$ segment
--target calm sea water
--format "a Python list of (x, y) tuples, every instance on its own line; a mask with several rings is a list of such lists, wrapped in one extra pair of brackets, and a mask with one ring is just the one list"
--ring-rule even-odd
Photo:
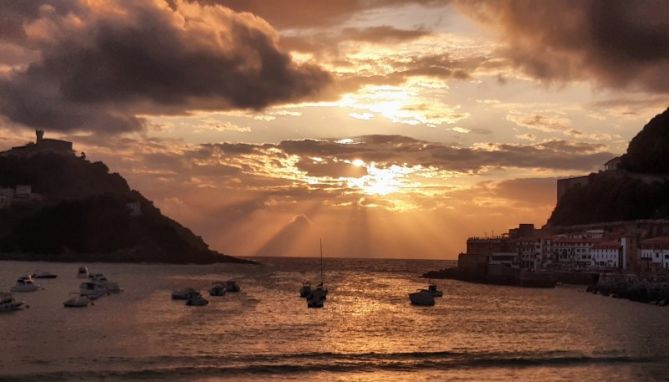
[[(443, 267), (445, 262), (384, 260), (326, 260), (326, 282), (330, 292), (324, 309), (311, 309), (296, 295), (303, 279), (317, 280), (319, 259), (263, 259), (264, 266), (225, 265), (199, 266), (88, 264), (91, 271), (104, 273), (111, 279), (120, 283), (125, 292), (100, 299), (93, 306), (83, 309), (66, 309), (61, 305), (70, 291), (76, 290), (80, 280), (74, 278), (78, 264), (0, 262), (0, 290), (8, 290), (18, 275), (39, 269), (59, 273), (59, 279), (41, 281), (45, 290), (16, 296), (30, 305), (28, 310), (0, 315), (0, 380), (189, 380), (200, 381), (237, 380), (243, 381), (288, 380), (345, 381), (440, 380), (643, 381), (669, 379), (669, 309), (587, 294), (572, 286), (548, 290), (490, 286), (451, 281), (437, 282), (446, 294), (431, 308), (412, 307), (406, 294), (426, 284), (419, 276), (422, 272)], [(211, 299), (207, 307), (190, 307), (169, 298), (172, 289), (188, 286), (206, 289), (213, 280), (236, 278), (243, 292)]]

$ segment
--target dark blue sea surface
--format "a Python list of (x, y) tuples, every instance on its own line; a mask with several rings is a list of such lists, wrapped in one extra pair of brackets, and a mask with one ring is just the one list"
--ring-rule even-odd
[[(473, 284), (455, 281), (436, 281), (445, 294), (433, 307), (416, 307), (409, 305), (408, 293), (425, 286), (421, 273), (446, 266), (448, 261), (325, 259), (325, 282), (330, 291), (324, 309), (309, 309), (297, 293), (303, 280), (319, 281), (319, 259), (270, 259), (259, 266), (221, 264), (202, 266), (87, 263), (92, 272), (102, 272), (124, 289), (123, 293), (102, 298), (86, 309), (64, 309), (62, 303), (81, 281), (75, 277), (78, 264), (19, 262), (0, 262), (0, 292), (9, 290), (17, 276), (37, 270), (56, 272), (60, 278), (40, 281), (45, 290), (14, 295), (31, 307), (21, 312), (0, 314), (0, 381), (135, 380), (251, 381), (270, 380), (361, 381), (424, 380), (447, 381), (485, 380), (490, 381), (534, 380), (541, 381), (652, 381), (669, 379), (669, 309), (584, 293), (579, 287), (561, 287), (554, 289), (529, 289)], [(214, 280), (236, 279), (243, 291), (221, 297), (209, 297), (209, 306), (192, 308), (170, 298), (171, 290), (191, 285), (205, 292)]]

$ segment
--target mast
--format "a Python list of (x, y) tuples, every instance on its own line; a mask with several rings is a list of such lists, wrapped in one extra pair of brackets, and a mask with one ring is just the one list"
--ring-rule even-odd
[(320, 265), (321, 281), (321, 285), (323, 285), (323, 256), (322, 243), (322, 239), (319, 239), (320, 249), (321, 264)]

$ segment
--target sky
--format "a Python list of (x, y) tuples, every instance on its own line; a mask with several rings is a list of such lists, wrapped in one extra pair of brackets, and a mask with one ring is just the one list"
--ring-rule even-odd
[(520, 223), (545, 224), (556, 202), (555, 179), (600, 170), (606, 161), (624, 152), (630, 139), (655, 115), (667, 109), (669, 96), (669, 3), (664, 1), (582, 0), (511, 1), (363, 0), (314, 1), (310, 0), (0, 0), (0, 146), (8, 148), (34, 139), (34, 129), (45, 129), (48, 137), (68, 139), (91, 160), (103, 161), (167, 214), (203, 237), (213, 249), (235, 256), (318, 256), (318, 239), (323, 238), (325, 256), (349, 257), (454, 259), (464, 249), (467, 236), (497, 235)]

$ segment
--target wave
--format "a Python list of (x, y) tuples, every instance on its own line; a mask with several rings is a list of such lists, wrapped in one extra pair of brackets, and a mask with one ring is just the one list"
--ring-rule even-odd
[[(533, 353), (488, 353), (448, 352), (360, 353), (301, 353), (281, 355), (181, 356), (170, 356), (143, 358), (133, 358), (117, 357), (98, 360), (100, 364), (95, 370), (75, 371), (60, 371), (24, 374), (6, 375), (0, 374), (0, 381), (4, 382), (41, 380), (46, 381), (106, 379), (128, 380), (162, 378), (184, 378), (226, 376), (257, 374), (297, 374), (313, 372), (326, 372), (339, 373), (373, 371), (387, 371), (448, 370), (460, 368), (523, 367), (556, 367), (585, 366), (595, 364), (613, 365), (618, 364), (660, 362), (665, 358), (655, 357), (637, 357), (625, 355), (586, 355), (572, 352), (556, 351)], [(105, 364), (111, 369), (101, 370)]]

